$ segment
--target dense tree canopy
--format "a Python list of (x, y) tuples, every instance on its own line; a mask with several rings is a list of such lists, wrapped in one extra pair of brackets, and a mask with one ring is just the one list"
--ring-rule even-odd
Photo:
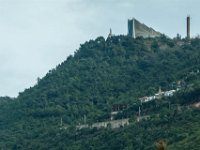
[[(49, 71), (44, 78), (38, 80), (36, 85), (20, 93), (18, 98), (0, 97), (0, 148), (5, 149), (79, 149), (122, 149), (126, 150), (137, 149), (156, 149), (155, 143), (162, 139), (167, 139), (167, 144), (172, 149), (177, 149), (184, 145), (183, 149), (195, 149), (194, 145), (190, 146), (182, 142), (184, 140), (191, 144), (193, 138), (197, 137), (200, 130), (196, 128), (200, 124), (199, 117), (200, 112), (198, 109), (184, 110), (180, 113), (175, 107), (169, 111), (168, 107), (169, 103), (173, 106), (178, 104), (182, 106), (192, 104), (199, 101), (200, 79), (199, 75), (200, 63), (200, 39), (197, 38), (190, 41), (178, 39), (170, 39), (164, 36), (159, 38), (149, 39), (138, 38), (134, 39), (126, 36), (114, 36), (106, 40), (102, 37), (99, 37), (95, 40), (91, 40), (80, 46), (73, 56), (69, 56), (64, 62), (60, 64), (54, 69)], [(84, 116), (86, 116), (88, 124), (109, 119), (111, 108), (113, 104), (126, 104), (130, 107), (116, 117), (120, 118), (126, 116), (133, 118), (137, 115), (137, 111), (139, 103), (138, 98), (151, 95), (157, 92), (160, 86), (163, 90), (177, 89), (180, 85), (181, 89), (174, 97), (160, 101), (155, 101), (141, 106), (144, 113), (151, 115), (150, 119), (139, 123), (133, 121), (130, 126), (114, 130), (108, 129), (86, 129), (79, 131), (75, 130), (73, 126), (84, 123)], [(64, 125), (70, 127), (66, 130), (60, 130), (61, 118)], [(189, 131), (185, 133), (182, 131), (190, 126), (193, 128)]]

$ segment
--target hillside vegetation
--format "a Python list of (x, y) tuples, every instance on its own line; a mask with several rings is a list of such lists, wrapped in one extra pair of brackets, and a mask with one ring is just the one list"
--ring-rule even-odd
[[(192, 108), (179, 110), (174, 105), (186, 106), (190, 106), (199, 101), (200, 92), (200, 78), (199, 74), (200, 66), (200, 39), (197, 38), (190, 41), (178, 39), (169, 39), (164, 36), (153, 39), (147, 39), (139, 38), (135, 39), (125, 36), (114, 36), (106, 40), (102, 36), (95, 40), (91, 40), (80, 46), (73, 56), (69, 56), (64, 62), (60, 64), (54, 69), (49, 71), (44, 78), (38, 80), (36, 85), (20, 93), (18, 97), (13, 99), (9, 98), (0, 98), (0, 148), (3, 149), (72, 149), (88, 150), (89, 149), (112, 149), (127, 150), (138, 149), (146, 150), (155, 149), (155, 143), (159, 140), (166, 140), (169, 150), (182, 149), (200, 149), (200, 144), (199, 139), (200, 131), (198, 127), (200, 124), (200, 110)], [(76, 125), (84, 123), (84, 116), (89, 124), (100, 121), (108, 120), (110, 116), (110, 112), (113, 104), (127, 104), (129, 108), (117, 117), (128, 117), (132, 118), (131, 124), (126, 127), (112, 130), (108, 128), (104, 129), (85, 129), (78, 131), (75, 128)], [(144, 114), (152, 116), (148, 119), (138, 123), (134, 121), (140, 104), (138, 98), (151, 95), (157, 92), (159, 87), (165, 90), (177, 89), (181, 85), (181, 89), (175, 96), (146, 104), (141, 107)], [(65, 130), (61, 130), (61, 118), (64, 126), (70, 127)], [(168, 108), (169, 103), (175, 107)]]

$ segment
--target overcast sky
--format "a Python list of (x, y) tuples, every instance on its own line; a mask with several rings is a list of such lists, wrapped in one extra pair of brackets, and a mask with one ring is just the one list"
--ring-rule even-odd
[(134, 17), (149, 26), (173, 38), (179, 32), (184, 38), (186, 30), (185, 22), (187, 14), (191, 15), (191, 31), (193, 36), (197, 35), (200, 31), (200, 1), (198, 0), (0, 0), (0, 84), (0, 96), (17, 96), (19, 91), (20, 92), (36, 83), (37, 77), (42, 77), (51, 69), (66, 59), (68, 55), (73, 54), (76, 49), (78, 49), (80, 44), (90, 39), (94, 39), (99, 36), (107, 37), (110, 26), (112, 29), (114, 34), (127, 34), (127, 19)]

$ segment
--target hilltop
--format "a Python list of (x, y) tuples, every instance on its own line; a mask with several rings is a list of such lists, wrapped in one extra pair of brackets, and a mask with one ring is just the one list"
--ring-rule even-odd
[[(91, 40), (81, 45), (77, 51), (54, 69), (49, 71), (44, 78), (38, 80), (36, 85), (20, 93), (16, 99), (12, 100), (3, 100), (0, 104), (0, 136), (1, 134), (0, 147), (3, 149), (88, 149), (88, 147), (99, 149), (135, 149), (139, 148), (146, 149), (153, 149), (154, 142), (159, 139), (167, 139), (172, 149), (181, 146), (184, 140), (192, 142), (191, 139), (198, 136), (199, 131), (197, 127), (200, 113), (199, 109), (187, 109), (182, 111), (182, 113), (174, 113), (177, 109), (172, 107), (172, 112), (167, 111), (169, 102), (172, 104), (186, 105), (190, 106), (199, 101), (200, 78), (197, 72), (200, 68), (200, 39), (197, 38), (190, 41), (183, 39), (170, 39), (163, 35), (163, 36), (155, 38), (138, 38), (134, 39), (127, 36), (116, 36), (106, 39), (99, 37), (95, 40)], [(139, 99), (140, 97), (152, 95), (158, 91), (159, 87), (167, 91), (178, 87), (178, 83), (182, 83), (182, 89), (178, 94), (171, 98), (146, 104), (142, 108), (146, 114), (153, 115), (150, 120), (137, 123), (133, 121), (131, 125), (126, 127), (114, 130), (108, 129), (87, 129), (76, 132), (75, 126), (84, 123), (86, 117), (89, 124), (96, 122), (108, 120), (110, 116), (111, 107), (115, 104), (126, 104), (129, 106), (127, 110), (118, 116), (118, 118), (127, 116), (133, 119), (137, 116), (137, 111), (140, 104)], [(183, 135), (183, 130), (189, 126), (193, 129)], [(62, 125), (69, 126), (69, 130), (61, 130), (61, 119)], [(155, 114), (162, 114), (160, 117)], [(142, 139), (143, 144), (139, 145)], [(189, 146), (186, 144), (185, 149)]]

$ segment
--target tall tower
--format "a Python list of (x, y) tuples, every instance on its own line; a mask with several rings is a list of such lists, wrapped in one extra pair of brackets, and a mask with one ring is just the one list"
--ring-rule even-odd
[(135, 38), (136, 37), (135, 32), (135, 19), (131, 19), (129, 20), (128, 21), (128, 36)]
[(110, 27), (110, 31), (108, 37), (109, 38), (113, 37), (112, 36), (112, 29)]
[(190, 16), (187, 16), (187, 39), (190, 39)]

